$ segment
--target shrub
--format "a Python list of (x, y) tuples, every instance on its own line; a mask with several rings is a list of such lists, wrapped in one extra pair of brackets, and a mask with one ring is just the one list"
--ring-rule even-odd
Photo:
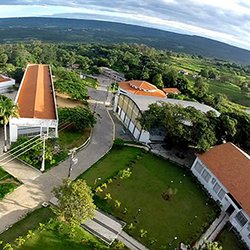
[(124, 147), (124, 140), (123, 140), (119, 138), (118, 138), (114, 140), (113, 148), (120, 149), (123, 147)]

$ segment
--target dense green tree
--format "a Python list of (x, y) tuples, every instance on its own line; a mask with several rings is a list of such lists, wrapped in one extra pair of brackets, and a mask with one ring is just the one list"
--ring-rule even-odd
[(69, 179), (63, 181), (62, 185), (54, 189), (54, 193), (56, 197), (59, 201), (58, 206), (54, 209), (59, 218), (68, 223), (75, 225), (79, 225), (89, 218), (93, 218), (95, 213), (95, 206), (93, 200), (93, 195), (90, 188), (86, 184), (85, 180), (79, 179), (75, 181), (72, 181)]
[(152, 81), (152, 85), (153, 84), (159, 88), (165, 87), (164, 86), (162, 78), (162, 75), (161, 74), (157, 74), (153, 77)]

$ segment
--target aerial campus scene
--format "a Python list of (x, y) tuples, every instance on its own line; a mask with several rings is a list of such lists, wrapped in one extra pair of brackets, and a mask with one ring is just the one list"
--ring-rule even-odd
[(250, 250), (250, 24), (250, 4), (247, 0), (209, 1), (186, 0), (126, 1), (56, 1), (25, 0), (7, 1), (0, 1), (0, 249), (7, 250), (19, 249), (24, 250), (48, 249), (55, 250), (79, 249), (84, 250), (124, 249), (141, 250)]

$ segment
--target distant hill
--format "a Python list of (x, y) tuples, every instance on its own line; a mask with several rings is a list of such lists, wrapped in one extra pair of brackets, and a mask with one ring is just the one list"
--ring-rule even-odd
[(203, 37), (179, 34), (172, 32), (138, 26), (112, 22), (88, 20), (56, 18), (39, 18), (33, 17), (31, 18), (12, 18), (0, 19), (0, 43), (14, 42), (21, 41), (26, 41), (32, 39), (37, 39), (49, 42), (82, 42), (87, 43), (92, 42), (107, 43), (134, 43), (145, 44), (156, 48), (169, 50), (177, 52), (181, 52), (215, 58), (223, 59), (247, 65), (250, 65), (250, 51), (210, 39), (205, 38)]

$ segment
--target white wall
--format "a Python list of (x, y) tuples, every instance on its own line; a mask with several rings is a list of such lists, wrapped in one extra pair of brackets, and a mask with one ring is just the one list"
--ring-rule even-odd
[[(54, 137), (58, 137), (58, 130), (57, 132), (58, 126), (58, 121), (56, 120), (45, 119), (19, 118), (11, 118), (10, 121), (9, 125), (10, 133), (10, 142), (13, 142), (17, 140), (18, 136), (18, 128), (21, 127), (25, 127), (30, 128), (30, 129), (39, 127), (42, 128), (55, 128), (56, 131), (55, 132), (56, 136)], [(34, 132), (38, 130), (36, 129), (35, 129)]]
[(147, 144), (150, 140), (150, 135), (148, 131), (142, 130), (141, 135), (139, 139), (139, 141)]
[(13, 79), (8, 80), (10, 81), (2, 82), (0, 84), (0, 93), (4, 93), (9, 89), (7, 88), (11, 87), (15, 85), (15, 80)]

